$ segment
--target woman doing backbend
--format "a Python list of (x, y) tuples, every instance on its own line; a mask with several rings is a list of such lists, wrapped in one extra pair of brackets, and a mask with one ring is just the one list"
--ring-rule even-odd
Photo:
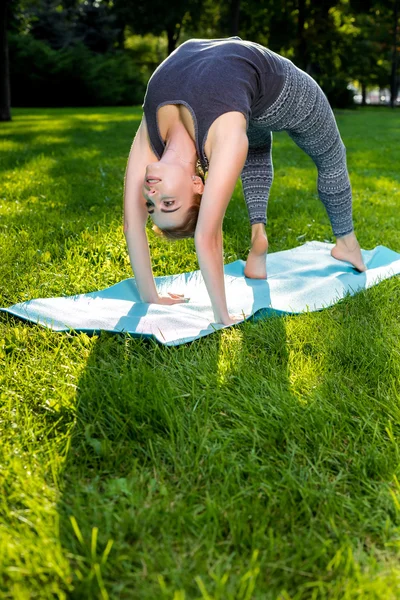
[(130, 151), (125, 178), (124, 209), (124, 228), (131, 263), (142, 302), (170, 305), (186, 301), (182, 295), (171, 293), (161, 297), (157, 292), (153, 278), (146, 229), (147, 218), (150, 214), (156, 230), (171, 240), (193, 236), (199, 264), (211, 301), (216, 323), (232, 324), (238, 319), (228, 313), (224, 284), (222, 226), (224, 215), (237, 181), (241, 177), (252, 230), (251, 237), (252, 246), (246, 262), (245, 276), (266, 279), (266, 257), (268, 242), (265, 229), (268, 198), (273, 179), (272, 150), (272, 131), (284, 131), (313, 159), (318, 171), (318, 194), (326, 209), (337, 242), (331, 252), (334, 258), (349, 262), (359, 271), (365, 270), (359, 245), (353, 230), (351, 189), (346, 162), (346, 151), (338, 130), (334, 116), (326, 97), (316, 82), (289, 60), (255, 43), (235, 38), (213, 40), (193, 39), (182, 44), (157, 68), (149, 81), (143, 107), (144, 114)]

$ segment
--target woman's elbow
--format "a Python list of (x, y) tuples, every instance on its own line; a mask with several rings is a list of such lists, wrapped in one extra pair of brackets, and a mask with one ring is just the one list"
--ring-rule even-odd
[(221, 243), (222, 237), (222, 232), (220, 231), (215, 232), (205, 231), (196, 231), (194, 236), (194, 240), (196, 248), (212, 248), (217, 246)]

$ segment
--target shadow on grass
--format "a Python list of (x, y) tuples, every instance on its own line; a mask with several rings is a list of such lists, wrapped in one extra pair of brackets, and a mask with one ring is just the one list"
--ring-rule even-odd
[[(245, 324), (180, 347), (167, 348), (150, 341), (103, 335), (96, 340), (78, 386), (76, 421), (64, 470), (63, 494), (60, 505), (62, 543), (76, 569), (73, 598), (96, 598), (104, 589), (113, 597), (145, 600), (158, 597), (173, 598), (173, 590), (184, 590), (190, 599), (200, 595), (195, 578), (199, 575), (211, 595), (220, 585), (222, 599), (239, 591), (241, 577), (251, 570), (253, 551), (259, 550), (257, 580), (255, 598), (275, 598), (284, 590), (305, 599), (314, 580), (328, 593), (333, 582), (348, 580), (348, 564), (344, 560), (333, 573), (326, 565), (347, 546), (358, 552), (350, 568), (380, 568), (375, 549), (391, 559), (386, 543), (397, 520), (387, 487), (396, 469), (396, 453), (385, 432), (389, 416), (399, 421), (399, 412), (391, 388), (395, 373), (390, 361), (393, 339), (380, 311), (378, 287), (328, 310), (296, 318), (275, 317)], [(74, 533), (70, 518), (76, 519), (80, 533)]]
[[(163, 347), (151, 341), (102, 334), (96, 341), (78, 386), (76, 422), (64, 471), (63, 497), (60, 505), (62, 541), (83, 579), (76, 578), (74, 597), (96, 598), (103, 581), (111, 597), (144, 599), (162, 597), (157, 575), (161, 575), (176, 588), (185, 587), (188, 593), (199, 593), (193, 577), (197, 574), (205, 575), (209, 568), (208, 552), (212, 562), (220, 559), (218, 547), (227, 544), (228, 553), (236, 547), (250, 553), (251, 536), (233, 516), (221, 517), (244, 484), (249, 495), (257, 461), (247, 459), (254, 451), (254, 426), (258, 410), (269, 414), (268, 397), (254, 403), (241, 396), (246, 391), (240, 382), (248, 360), (259, 363), (257, 327), (247, 328), (251, 335), (236, 328), (230, 335), (218, 332), (207, 338), (179, 347)], [(262, 352), (269, 346), (274, 348), (272, 360), (279, 375), (273, 385), (276, 393), (287, 387), (285, 337), (283, 320), (273, 319)], [(111, 538), (115, 541), (108, 560), (101, 570), (101, 578), (96, 574), (90, 549), (93, 528), (98, 528), (98, 560)], [(85, 543), (80, 545), (71, 527), (70, 516), (76, 517)], [(284, 433), (278, 430), (270, 443), (285, 446)], [(240, 412), (248, 410), (248, 423), (242, 421)], [(261, 379), (254, 386), (260, 391)], [(234, 511), (242, 504), (239, 500)]]

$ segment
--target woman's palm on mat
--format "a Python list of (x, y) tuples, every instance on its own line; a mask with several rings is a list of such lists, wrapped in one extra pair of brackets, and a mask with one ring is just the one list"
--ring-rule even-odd
[(168, 305), (173, 305), (179, 303), (187, 303), (189, 300), (189, 298), (185, 298), (183, 294), (179, 294), (168, 292), (167, 295), (161, 295), (158, 297), (157, 304)]

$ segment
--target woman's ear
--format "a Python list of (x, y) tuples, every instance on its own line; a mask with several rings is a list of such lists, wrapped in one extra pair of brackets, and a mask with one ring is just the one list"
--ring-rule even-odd
[(194, 186), (195, 192), (197, 194), (203, 194), (204, 190), (204, 184), (201, 178), (197, 175), (193, 175), (192, 178)]

